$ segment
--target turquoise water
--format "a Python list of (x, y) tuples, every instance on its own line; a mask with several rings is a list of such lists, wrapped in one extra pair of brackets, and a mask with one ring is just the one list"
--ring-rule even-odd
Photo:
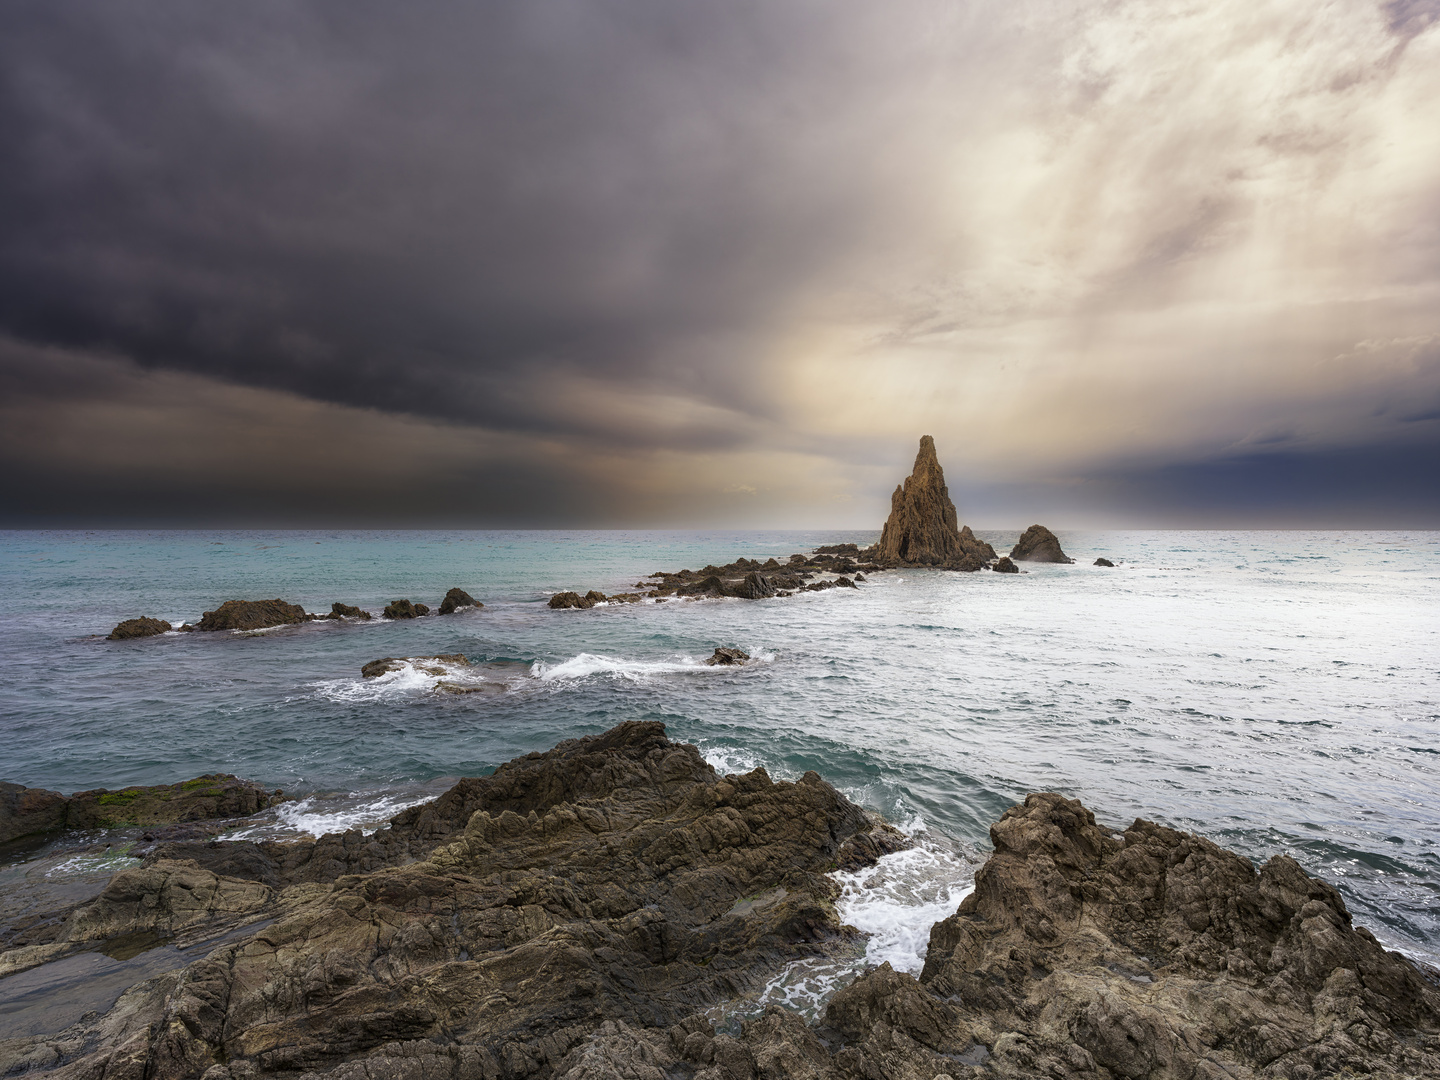
[[(556, 589), (620, 591), (651, 571), (807, 550), (818, 543), (874, 539), (857, 533), (379, 532), (0, 533), (1, 778), (60, 790), (174, 781), (219, 769), (305, 796), (262, 827), (291, 832), (373, 823), (456, 777), (630, 719), (659, 719), (725, 769), (764, 766), (783, 777), (814, 768), (856, 799), (926, 835), (951, 854), (947, 873), (984, 855), (989, 823), (1030, 790), (1055, 790), (1081, 799), (1111, 825), (1141, 816), (1201, 833), (1258, 861), (1283, 851), (1340, 887), (1361, 922), (1413, 956), (1440, 957), (1440, 533), (1147, 532), (1061, 534), (1076, 566), (1033, 566), (1023, 575), (883, 572), (860, 587), (761, 602), (724, 600), (549, 611), (544, 599)], [(116, 643), (102, 638), (118, 620), (142, 614), (189, 621), (228, 598), (283, 598), (323, 612), (337, 599), (376, 611), (399, 596), (434, 605), (455, 584), (484, 601), (484, 610), (412, 622), (318, 623), (253, 635), (187, 634)], [(422, 671), (363, 681), (358, 669), (370, 659), (456, 652), (481, 666), (456, 678), (502, 687), (496, 693), (446, 694)], [(718, 645), (739, 645), (757, 658), (742, 670), (700, 664)], [(1100, 554), (1123, 563), (1113, 571), (1088, 565)], [(1003, 548), (1017, 531), (980, 534)]]

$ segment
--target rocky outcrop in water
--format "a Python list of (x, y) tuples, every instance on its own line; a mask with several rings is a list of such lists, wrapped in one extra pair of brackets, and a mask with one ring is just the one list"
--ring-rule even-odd
[(201, 631), (248, 631), (306, 622), (310, 618), (300, 605), (288, 603), (280, 599), (256, 601), (230, 600), (223, 603), (215, 610), (204, 612), (200, 621), (194, 628)]
[(1020, 573), (1019, 567), (1013, 562), (1009, 556), (1003, 556), (992, 567), (993, 571), (1001, 573), (1014, 574)]
[(750, 655), (739, 649), (724, 647), (717, 647), (705, 663), (712, 666), (737, 666), (742, 665), (750, 659)]
[(443, 599), (438, 612), (441, 616), (451, 614), (462, 608), (480, 608), (484, 606), (463, 590), (457, 587), (449, 589)]
[(411, 619), (429, 615), (431, 609), (423, 603), (412, 603), (408, 598), (394, 601), (386, 605), (383, 612), (385, 618), (394, 620)]
[(0, 843), (33, 834), (60, 829), (101, 829), (169, 824), (247, 816), (274, 803), (275, 795), (256, 784), (227, 774), (210, 774), (177, 784), (83, 791), (67, 797), (59, 793), (0, 782)]
[(357, 606), (347, 605), (336, 601), (332, 606), (331, 614), (326, 617), (332, 619), (353, 618), (363, 620), (369, 620), (373, 617), (370, 612), (361, 609)]
[(108, 1011), (56, 1034), (0, 1041), (0, 1075), (39, 1071), (70, 1080), (250, 1080), (313, 1077), (334, 1080), (667, 1080), (859, 1080), (1198, 1079), (1440, 1076), (1440, 996), (1429, 977), (1353, 925), (1340, 895), (1282, 855), (1259, 868), (1201, 838), (1140, 820), (1121, 833), (1101, 826), (1079, 801), (1034, 794), (992, 826), (993, 852), (958, 911), (935, 925), (920, 978), (880, 965), (832, 996), (818, 1027), (774, 1005), (723, 1032), (703, 1018), (708, 1008), (759, 988), (792, 959), (827, 954), (849, 935), (836, 919), (829, 869), (860, 867), (903, 842), (815, 775), (776, 784), (762, 771), (720, 778), (692, 747), (669, 742), (660, 724), (634, 722), (504, 764), (490, 777), (463, 780), (435, 802), (406, 811), (373, 837), (354, 832), (303, 842), (162, 843), (140, 868), (121, 872), (100, 896), (43, 925), (0, 958), (0, 972), (146, 934), (192, 941), (256, 919), (274, 920), (176, 971), (136, 985)]
[(170, 632), (173, 628), (169, 622), (147, 617), (140, 617), (122, 621), (107, 635), (107, 640), (123, 640), (154, 636)]
[[(160, 856), (118, 876), (104, 895), (67, 916), (55, 945), (234, 923), (237, 918), (275, 918), (263, 931), (129, 992), (112, 1009), (59, 1035), (0, 1043), (0, 1072), (54, 1068), (65, 1077), (230, 1078), (317, 1073), (342, 1078), (635, 1076), (653, 1038), (672, 1046), (672, 1029), (689, 1022), (719, 1062), (743, 1059), (694, 1023), (697, 1010), (758, 986), (788, 960), (825, 953), (850, 936), (836, 919), (829, 869), (861, 866), (902, 842), (811, 772), (795, 782), (774, 782), (761, 770), (721, 779), (693, 747), (670, 743), (659, 723), (632, 723), (505, 764), (488, 778), (464, 781), (431, 809), (429, 838), (420, 841), (425, 814), (397, 817), (389, 838), (332, 838), (336, 859), (319, 857), (324, 843), (292, 845), (193, 844), (202, 861)], [(604, 1072), (604, 1061), (635, 1054), (624, 1072)], [(419, 861), (409, 861), (416, 843), (430, 845)]]
[(449, 667), (465, 667), (471, 665), (468, 656), (457, 653), (402, 658), (388, 657), (371, 661), (362, 666), (361, 673), (363, 678), (373, 678), (392, 672), (401, 670), (408, 665), (427, 674), (439, 676), (450, 674)]
[(967, 525), (962, 531), (958, 525), (956, 509), (949, 495), (932, 436), (922, 436), (912, 473), (893, 493), (891, 513), (884, 526), (880, 540), (868, 553), (881, 565), (920, 567), (929, 566), (960, 570), (978, 570), (996, 556), (993, 548), (976, 537)]
[(1114, 568), (1115, 564), (1110, 560), (1104, 557), (1100, 557), (1095, 560), (1093, 565), (1099, 567), (1105, 567)]
[(1048, 563), (1073, 563), (1075, 560), (1065, 555), (1058, 540), (1050, 530), (1038, 524), (1029, 527), (1022, 535), (1010, 553), (1010, 557), (1016, 561), (1022, 561)]

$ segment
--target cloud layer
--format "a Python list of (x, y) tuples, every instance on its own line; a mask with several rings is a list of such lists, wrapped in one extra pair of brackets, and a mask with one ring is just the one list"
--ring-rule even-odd
[(1174, 520), (1199, 474), (1218, 490), (1211, 513), (1254, 522), (1440, 523), (1440, 496), (1422, 472), (1380, 503), (1337, 461), (1422, 461), (1440, 442), (1440, 4), (1221, 0), (1211, 4), (815, 3), (536, 2), (503, 4), (15, 2), (0, 17), (0, 285), (1, 438), (12, 522), (57, 520), (86, 503), (97, 520), (165, 520), (374, 521), (397, 516), (394, 491), (409, 492), (408, 524), (871, 524), (921, 432), (934, 434), (967, 516), (980, 522), (1047, 513), (1086, 522)]

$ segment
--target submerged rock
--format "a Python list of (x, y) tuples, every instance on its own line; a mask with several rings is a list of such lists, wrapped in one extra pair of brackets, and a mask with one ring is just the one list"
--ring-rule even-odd
[(968, 526), (962, 532), (958, 526), (956, 509), (949, 495), (932, 436), (922, 436), (911, 476), (893, 492), (891, 513), (884, 526), (880, 540), (869, 552), (879, 564), (894, 566), (930, 566), (960, 569), (977, 569), (996, 554), (992, 547), (974, 536)]
[(449, 589), (443, 599), (438, 612), (441, 615), (449, 615), (462, 608), (483, 608), (484, 605), (480, 603), (462, 589), (457, 587)]
[(733, 666), (742, 665), (750, 659), (750, 655), (739, 649), (724, 647), (717, 647), (711, 657), (704, 662), (708, 665)]
[(1009, 556), (1002, 557), (994, 564), (992, 569), (996, 572), (1003, 573), (1018, 574), (1020, 571), (1018, 566), (1013, 562)]
[(334, 602), (329, 618), (333, 619), (348, 618), (354, 618), (364, 620), (369, 620), (373, 617), (370, 612), (363, 610), (356, 606), (345, 605), (339, 602)]
[(362, 666), (361, 671), (362, 677), (372, 678), (403, 669), (407, 664), (427, 674), (440, 675), (450, 674), (446, 666), (469, 666), (470, 662), (467, 656), (458, 653), (402, 658), (387, 657), (369, 662)]
[(201, 631), (246, 631), (302, 623), (310, 618), (302, 606), (276, 599), (255, 601), (231, 600), (222, 603), (216, 610), (204, 612), (200, 621), (195, 628)]
[(1116, 565), (1110, 560), (1104, 557), (1100, 557), (1095, 560), (1093, 565), (1101, 567), (1108, 567), (1112, 568)]
[(1009, 555), (1013, 560), (1048, 563), (1073, 563), (1075, 560), (1065, 555), (1058, 540), (1050, 530), (1041, 525), (1036, 524), (1029, 527), (1022, 535)]
[(107, 635), (107, 640), (122, 640), (160, 635), (171, 631), (174, 627), (167, 621), (145, 617), (123, 620)]
[(408, 599), (401, 599), (388, 604), (384, 609), (384, 617), (394, 620), (416, 618), (429, 615), (430, 608), (422, 603), (413, 603)]

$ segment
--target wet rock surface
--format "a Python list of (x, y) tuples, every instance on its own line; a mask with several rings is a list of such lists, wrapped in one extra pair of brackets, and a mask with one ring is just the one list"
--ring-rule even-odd
[(0, 782), (0, 843), (39, 833), (61, 829), (105, 829), (132, 826), (162, 825), (248, 816), (273, 803), (273, 793), (252, 782), (227, 774), (210, 774), (172, 785), (138, 786), (114, 790), (100, 789), (78, 792), (68, 797), (56, 792)]
[(347, 605), (340, 602), (334, 602), (328, 619), (354, 618), (362, 620), (369, 620), (373, 617), (370, 612), (363, 610), (357, 606)]
[(204, 612), (199, 622), (194, 628), (201, 631), (247, 631), (306, 622), (310, 617), (300, 605), (289, 603), (280, 599), (256, 601), (228, 600), (221, 604), (216, 610)]
[(990, 545), (977, 539), (967, 525), (962, 531), (958, 525), (956, 508), (950, 498), (932, 436), (922, 436), (911, 475), (893, 492), (891, 512), (877, 544), (866, 553), (883, 566), (934, 567), (967, 571), (979, 569), (996, 556)]
[(1020, 573), (1019, 567), (1013, 562), (1009, 556), (1003, 556), (995, 563), (992, 568), (995, 572), (1012, 574), (1016, 574)]
[(1103, 557), (1099, 557), (1095, 561), (1093, 565), (1099, 567), (1108, 567), (1113, 568), (1116, 564), (1108, 559)]
[(720, 778), (692, 747), (668, 741), (660, 723), (634, 722), (507, 763), (488, 778), (468, 779), (369, 838), (354, 832), (301, 842), (172, 842), (0, 958), (0, 973), (83, 947), (125, 948), (128, 940), (221, 940), (210, 956), (132, 987), (103, 1015), (92, 1014), (62, 1032), (0, 1041), (0, 1071), (77, 1077), (375, 1080), (448, 1077), (690, 1080), (1016, 1078), (1414, 1077), (1440, 1075), (1440, 995), (1428, 977), (1352, 923), (1339, 894), (1281, 855), (1260, 868), (1204, 839), (1139, 820), (1122, 833), (1101, 826), (1079, 801), (1033, 794), (992, 827), (993, 852), (958, 911), (935, 925), (920, 978), (879, 966), (833, 995), (818, 1026), (775, 1006), (720, 1032), (704, 1019), (705, 1009), (755, 989), (790, 959), (823, 954), (844, 940), (826, 870), (863, 866), (905, 842), (810, 773), (795, 783), (772, 782), (763, 770)]
[(712, 666), (735, 666), (742, 665), (750, 659), (749, 654), (737, 648), (717, 647), (705, 663)]
[(153, 636), (170, 632), (173, 628), (168, 621), (144, 617), (121, 621), (107, 636), (107, 640), (123, 640)]
[(456, 586), (448, 590), (441, 602), (438, 614), (443, 615), (451, 614), (463, 608), (482, 608), (484, 605), (475, 600), (471, 595)]
[(456, 653), (401, 658), (387, 657), (368, 662), (361, 669), (362, 678), (374, 678), (392, 672), (401, 670), (408, 665), (425, 673), (439, 676), (450, 673), (448, 667), (470, 667), (470, 660), (463, 654)]
[(67, 913), (47, 942), (35, 940), (23, 949), (67, 948), (133, 934), (196, 935), (244, 920), (273, 919), (262, 931), (225, 945), (182, 970), (133, 987), (107, 1012), (58, 1033), (0, 1042), (0, 1073), (45, 1072), (74, 1077), (292, 1077), (304, 1073), (360, 1078), (405, 1077), (652, 1076), (640, 1068), (698, 1053), (722, 1068), (744, 1069), (752, 1051), (694, 1019), (696, 1011), (750, 990), (790, 959), (825, 953), (849, 936), (836, 917), (829, 869), (862, 866), (904, 842), (810, 772), (794, 783), (773, 781), (761, 770), (721, 779), (693, 747), (672, 743), (658, 722), (635, 722), (505, 764), (490, 777), (463, 781), (433, 803), (408, 811), (372, 839), (356, 833), (291, 844), (204, 843), (163, 845), (138, 869), (121, 872), (100, 897)]
[(1011, 551), (1010, 556), (1013, 560), (1046, 563), (1073, 563), (1075, 560), (1064, 553), (1057, 538), (1049, 529), (1038, 523), (1027, 528)]

